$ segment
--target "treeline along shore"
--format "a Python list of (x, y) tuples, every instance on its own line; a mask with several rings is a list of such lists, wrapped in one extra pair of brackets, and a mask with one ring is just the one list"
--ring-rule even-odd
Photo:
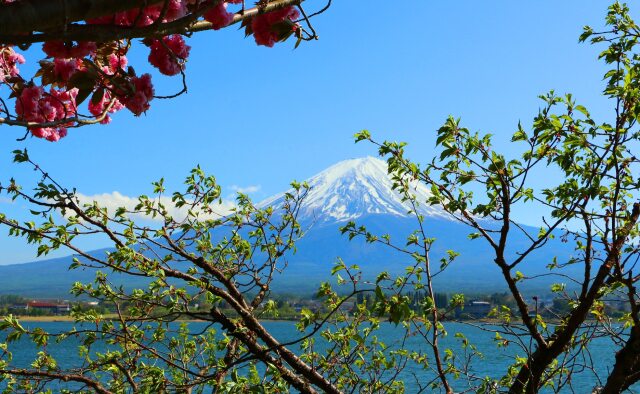
[[(73, 321), (73, 311), (83, 312), (92, 311), (103, 318), (108, 319), (117, 317), (117, 308), (113, 304), (92, 300), (71, 300), (39, 298), (33, 298), (17, 295), (0, 295), (0, 316), (14, 315), (25, 321)], [(506, 292), (502, 293), (463, 295), (463, 294), (437, 293), (432, 297), (444, 320), (481, 320), (492, 321), (504, 318), (505, 311), (515, 310), (516, 306), (512, 296)], [(266, 320), (299, 320), (305, 310), (317, 313), (326, 313), (330, 312), (320, 299), (314, 296), (303, 296), (295, 294), (274, 294), (259, 306), (261, 317)], [(539, 296), (530, 296), (530, 313), (532, 317), (538, 315), (551, 320), (569, 310), (571, 306), (569, 302), (553, 293)], [(339, 312), (348, 314), (360, 305), (370, 308), (374, 306), (375, 301), (372, 294), (360, 293), (356, 296), (344, 301), (339, 308)], [(608, 315), (614, 318), (620, 317), (629, 312), (625, 300), (609, 299), (604, 301), (604, 306)], [(406, 292), (408, 307), (417, 314), (421, 314), (425, 308), (427, 297), (424, 292)], [(187, 315), (177, 316), (159, 308), (152, 313), (157, 316), (165, 316), (172, 320), (194, 320)], [(193, 311), (204, 312), (210, 310), (211, 305), (201, 300), (190, 306)], [(123, 303), (119, 309), (125, 314), (130, 305)], [(232, 315), (232, 310), (223, 303), (219, 306)]]

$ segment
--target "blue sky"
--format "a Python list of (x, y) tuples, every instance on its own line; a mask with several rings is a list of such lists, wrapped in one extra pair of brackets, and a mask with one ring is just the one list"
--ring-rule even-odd
[[(292, 40), (271, 49), (257, 46), (234, 27), (222, 31), (198, 33), (187, 42), (193, 47), (187, 68), (188, 93), (173, 100), (155, 100), (149, 113), (136, 119), (124, 111), (115, 115), (111, 125), (72, 129), (68, 137), (55, 144), (29, 137), (24, 143), (15, 141), (24, 131), (0, 126), (0, 182), (13, 176), (27, 184), (31, 173), (11, 163), (11, 150), (27, 147), (36, 161), (61, 182), (89, 195), (117, 192), (126, 197), (150, 192), (150, 182), (164, 176), (170, 189), (175, 189), (196, 163), (215, 176), (230, 196), (235, 188), (249, 188), (256, 201), (284, 190), (292, 179), (302, 180), (340, 160), (376, 154), (372, 146), (353, 143), (353, 133), (367, 127), (376, 138), (409, 141), (409, 154), (418, 161), (428, 161), (433, 150), (435, 131), (450, 114), (462, 118), (463, 124), (474, 130), (493, 133), (498, 147), (509, 151), (509, 137), (520, 119), (526, 127), (539, 108), (538, 95), (553, 89), (560, 93), (570, 92), (603, 122), (612, 105), (601, 98), (603, 65), (595, 61), (600, 48), (577, 43), (584, 24), (601, 27), (608, 1), (473, 1), (443, 2), (416, 0), (398, 3), (358, 0), (335, 1), (329, 11), (312, 20), (321, 40), (304, 44), (294, 51)], [(4, 229), (0, 238), (0, 264), (30, 261), (36, 253), (20, 240), (6, 238)], [(179, 89), (180, 79), (153, 75), (157, 94), (170, 94)], [(21, 217), (23, 206), (0, 201), (0, 212)], [(133, 66), (144, 67), (147, 52), (144, 48), (130, 58)], [(538, 223), (534, 212), (517, 212), (524, 223)], [(307, 0), (308, 7), (320, 6), (319, 0)]]

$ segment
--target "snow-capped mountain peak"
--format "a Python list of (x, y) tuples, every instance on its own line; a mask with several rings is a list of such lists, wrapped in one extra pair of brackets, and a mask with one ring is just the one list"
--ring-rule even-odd
[[(406, 216), (410, 206), (408, 202), (403, 202), (400, 194), (392, 190), (392, 183), (387, 174), (387, 165), (385, 161), (372, 157), (366, 157), (341, 161), (307, 180), (310, 187), (309, 193), (303, 202), (300, 218), (313, 220), (321, 222), (340, 222), (353, 220), (365, 215), (374, 214), (388, 214), (400, 216)], [(422, 203), (420, 209), (423, 214), (433, 216), (448, 218), (446, 213), (424, 203), (430, 195), (429, 191), (423, 184), (415, 184), (413, 192)], [(284, 197), (280, 194), (263, 201), (259, 206), (278, 206)]]

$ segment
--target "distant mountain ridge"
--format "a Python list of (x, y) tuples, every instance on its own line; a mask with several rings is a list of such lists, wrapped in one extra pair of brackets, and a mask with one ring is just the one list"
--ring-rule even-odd
[[(392, 187), (392, 183), (387, 174), (387, 163), (377, 158), (367, 157), (339, 162), (307, 180), (311, 188), (300, 209), (299, 220), (309, 226), (307, 233), (297, 244), (297, 254), (286, 256), (289, 264), (284, 272), (273, 283), (275, 292), (292, 292), (309, 294), (315, 291), (320, 282), (330, 280), (330, 270), (337, 258), (341, 258), (349, 264), (357, 264), (362, 268), (365, 279), (373, 279), (380, 271), (388, 271), (393, 275), (401, 275), (412, 261), (387, 247), (368, 244), (357, 238), (351, 241), (340, 234), (340, 228), (350, 221), (365, 225), (376, 234), (389, 234), (397, 244), (404, 245), (406, 238), (417, 226), (416, 218), (406, 213), (410, 207)], [(429, 235), (436, 238), (431, 253), (432, 261), (437, 262), (450, 248), (461, 254), (450, 268), (437, 277), (436, 282), (441, 292), (492, 292), (505, 290), (502, 274), (493, 261), (493, 252), (484, 240), (468, 240), (471, 229), (455, 220), (441, 209), (422, 203), (419, 209), (425, 217), (425, 227)], [(0, 267), (0, 293), (52, 297), (65, 295), (74, 281), (93, 281), (93, 271), (88, 269), (69, 271), (70, 257)], [(552, 239), (544, 248), (533, 253), (518, 269), (530, 276), (548, 273), (546, 267), (557, 255), (560, 261), (567, 261), (573, 253), (572, 247)], [(507, 251), (512, 257), (530, 241), (522, 234), (514, 233), (509, 242), (511, 249)], [(542, 291), (558, 279), (543, 276), (534, 283), (527, 285), (530, 291)], [(423, 185), (417, 183), (412, 191), (421, 203), (429, 199), (430, 191)], [(262, 207), (282, 205), (285, 193), (267, 199), (258, 204)], [(122, 278), (126, 287), (143, 287), (145, 282), (137, 278)], [(564, 273), (579, 274), (576, 266)], [(107, 249), (91, 253), (105, 253)], [(529, 227), (533, 234), (538, 232)]]

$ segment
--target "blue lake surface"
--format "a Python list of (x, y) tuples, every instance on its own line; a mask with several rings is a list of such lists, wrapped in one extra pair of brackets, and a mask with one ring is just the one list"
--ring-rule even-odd
[[(449, 335), (441, 340), (442, 348), (449, 347), (461, 354), (460, 340), (454, 337), (454, 333), (461, 333), (473, 343), (484, 356), (473, 363), (472, 373), (477, 376), (488, 376), (494, 378), (500, 378), (517, 353), (522, 356), (522, 351), (515, 346), (504, 348), (498, 348), (494, 339), (494, 334), (466, 324), (449, 322), (445, 324)], [(589, 351), (597, 374), (602, 379), (606, 379), (607, 373), (614, 361), (616, 346), (607, 339), (597, 339), (590, 344)], [(77, 346), (81, 340), (71, 337), (59, 344), (53, 342), (48, 345), (48, 351), (55, 357), (62, 368), (77, 364), (78, 358)], [(602, 383), (592, 371), (575, 372), (572, 380), (573, 390), (567, 389), (561, 392), (573, 393), (591, 393), (592, 389)], [(31, 341), (21, 340), (11, 345), (14, 357), (12, 365), (26, 367), (32, 362), (37, 350)], [(293, 322), (285, 321), (268, 321), (263, 324), (276, 337), (283, 342), (300, 337)], [(414, 374), (418, 376), (423, 383), (429, 381), (435, 377), (429, 372), (409, 366), (397, 378), (405, 382), (406, 393), (418, 392)], [(377, 337), (390, 346), (402, 336), (403, 330), (391, 324), (384, 324), (378, 332)], [(67, 331), (73, 326), (69, 322), (26, 322), (22, 324), (28, 328), (40, 327), (51, 333)], [(410, 337), (405, 346), (410, 350), (428, 350), (427, 345), (420, 337)], [(464, 391), (470, 389), (464, 381), (452, 381), (455, 390)], [(205, 327), (207, 323), (191, 322), (189, 326), (193, 333)], [(635, 385), (630, 392), (640, 392), (640, 386)]]

